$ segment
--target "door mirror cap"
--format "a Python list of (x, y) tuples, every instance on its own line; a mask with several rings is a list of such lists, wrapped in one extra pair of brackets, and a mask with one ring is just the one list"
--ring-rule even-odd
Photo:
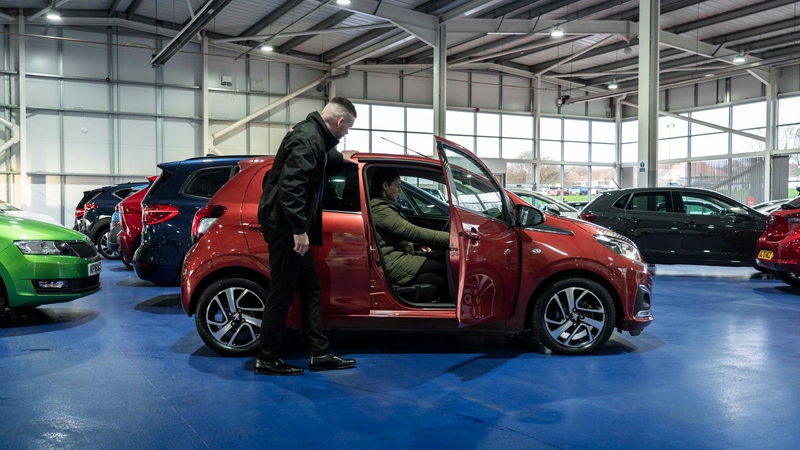
[(516, 209), (517, 224), (521, 227), (527, 227), (536, 226), (542, 224), (545, 220), (544, 214), (537, 209), (530, 206), (517, 204)]

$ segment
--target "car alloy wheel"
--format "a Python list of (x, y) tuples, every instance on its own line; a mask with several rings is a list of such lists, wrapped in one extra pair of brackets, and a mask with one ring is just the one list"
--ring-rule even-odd
[(577, 355), (590, 353), (603, 346), (611, 336), (616, 317), (615, 306), (608, 292), (599, 284), (589, 279), (575, 277), (558, 280), (547, 287), (534, 308), (533, 327), (543, 345), (555, 353)]
[(110, 229), (105, 229), (100, 235), (97, 245), (98, 252), (105, 258), (111, 260), (115, 260), (120, 259), (120, 255), (118, 251), (111, 251), (108, 246), (108, 241), (110, 233)]
[(240, 356), (252, 354), (257, 348), (264, 306), (267, 294), (265, 288), (248, 279), (234, 277), (218, 280), (206, 289), (201, 296), (196, 309), (196, 326), (199, 334), (208, 347), (220, 354), (227, 356)]

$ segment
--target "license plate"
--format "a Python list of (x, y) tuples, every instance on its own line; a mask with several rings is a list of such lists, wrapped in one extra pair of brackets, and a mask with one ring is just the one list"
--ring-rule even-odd
[(99, 262), (95, 262), (88, 265), (88, 275), (91, 276), (95, 275), (100, 274), (102, 266), (102, 262), (98, 261)]
[(758, 254), (758, 259), (771, 260), (773, 257), (773, 252), (769, 250), (760, 250)]

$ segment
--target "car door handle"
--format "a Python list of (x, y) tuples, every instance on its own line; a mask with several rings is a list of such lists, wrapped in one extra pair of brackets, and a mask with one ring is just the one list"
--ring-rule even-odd
[(480, 237), (475, 231), (471, 231), (466, 233), (462, 231), (460, 233), (459, 231), (459, 236), (464, 236), (465, 234), (467, 238), (474, 241), (480, 241)]
[(629, 217), (626, 219), (630, 222), (635, 224), (639, 222), (639, 219), (634, 217)]
[(687, 227), (695, 227), (697, 226), (696, 222), (692, 221), (688, 222), (686, 224)]
[(260, 231), (261, 229), (261, 225), (257, 223), (250, 223), (252, 224), (248, 224), (248, 226), (250, 229)]

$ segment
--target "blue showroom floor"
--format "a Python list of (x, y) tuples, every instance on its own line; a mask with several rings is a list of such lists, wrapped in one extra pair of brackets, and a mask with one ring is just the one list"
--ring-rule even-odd
[[(797, 449), (800, 438), (800, 291), (746, 269), (658, 266), (652, 307), (657, 320), (637, 338), (616, 333), (604, 349), (588, 357), (565, 357), (549, 355), (529, 337), (507, 338), (500, 334), (442, 334), (383, 332), (329, 332), (335, 352), (359, 360), (355, 370), (312, 373), (286, 378), (252, 375), (253, 358), (221, 358), (203, 345), (190, 318), (180, 310), (177, 288), (162, 288), (138, 280), (120, 262), (104, 261), (102, 291), (86, 298), (24, 314), (8, 313), (0, 318), (0, 448), (5, 449), (226, 449), (260, 448), (523, 449)], [(302, 338), (292, 337), (285, 359), (305, 367), (308, 358)]]

